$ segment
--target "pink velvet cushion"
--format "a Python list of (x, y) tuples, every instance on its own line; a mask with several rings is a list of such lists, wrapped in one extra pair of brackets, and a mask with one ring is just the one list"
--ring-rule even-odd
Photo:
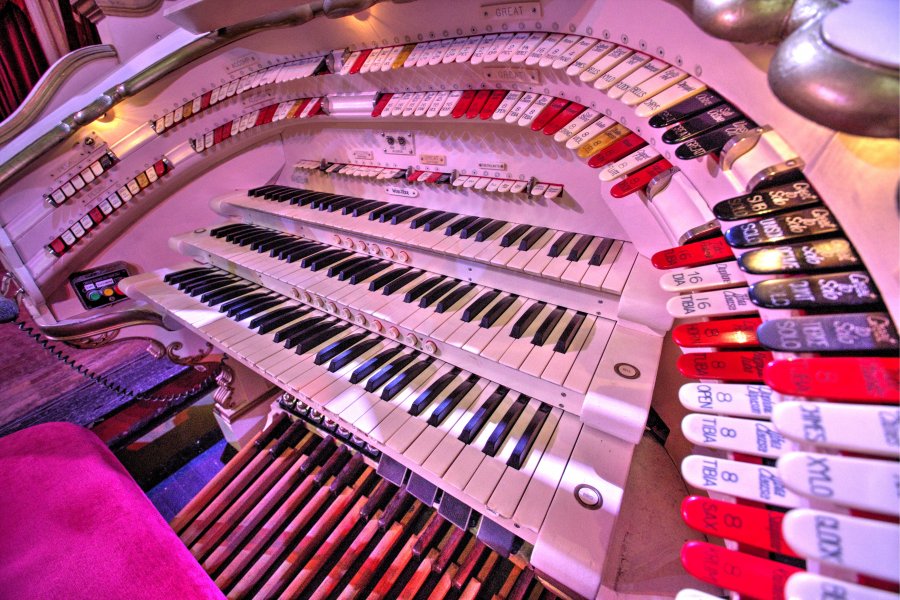
[(67, 423), (46, 423), (0, 438), (0, 597), (22, 599), (177, 599), (224, 598), (218, 589), (108, 448), (89, 430)]

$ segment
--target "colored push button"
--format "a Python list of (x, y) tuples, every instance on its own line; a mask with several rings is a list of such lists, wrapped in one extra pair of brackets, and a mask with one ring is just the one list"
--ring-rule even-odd
[(684, 324), (675, 327), (672, 332), (673, 341), (681, 347), (700, 347), (733, 348), (752, 346), (758, 345), (756, 329), (762, 323), (761, 319), (753, 317), (726, 319)]
[(681, 560), (686, 571), (698, 579), (758, 600), (785, 600), (784, 587), (789, 577), (804, 570), (789, 565), (731, 550), (707, 542), (689, 541), (682, 547)]
[(95, 290), (94, 291), (90, 291), (87, 295), (88, 299), (91, 301), (97, 301), (101, 299), (101, 293)]
[(110, 297), (114, 295), (114, 292), (112, 288), (105, 288), (102, 292), (103, 296)]
[(757, 548), (789, 556), (797, 556), (785, 542), (782, 535), (781, 526), (785, 513), (746, 506), (699, 496), (692, 496), (684, 499), (681, 506), (682, 517), (685, 523), (697, 531), (731, 540)]
[(680, 372), (686, 377), (698, 379), (716, 379), (728, 382), (746, 382), (761, 381), (763, 377), (763, 370), (766, 364), (774, 359), (771, 352), (761, 351), (733, 351), (731, 352), (704, 352), (684, 354), (678, 358), (677, 365)]
[(763, 377), (767, 385), (779, 393), (797, 395), (852, 402), (898, 403), (900, 397), (900, 359), (893, 357), (878, 358), (872, 357), (824, 357), (820, 358), (802, 358), (775, 361), (768, 364), (763, 371)]
[(723, 238), (714, 238), (708, 240), (680, 246), (655, 253), (651, 258), (651, 263), (658, 269), (671, 269), (704, 265), (735, 258), (733, 252)]

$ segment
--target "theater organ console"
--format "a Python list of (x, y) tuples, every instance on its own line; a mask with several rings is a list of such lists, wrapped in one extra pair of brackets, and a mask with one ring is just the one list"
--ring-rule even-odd
[[(271, 410), (325, 432), (359, 457), (330, 494), (377, 474), (462, 531), (470, 531), (482, 546), (531, 569), (549, 590), (576, 598), (632, 594), (702, 596), (722, 588), (754, 598), (889, 598), (897, 592), (897, 379), (898, 251), (896, 115), (871, 98), (869, 117), (854, 119), (856, 97), (822, 110), (839, 83), (815, 85), (819, 71), (796, 69), (797, 96), (791, 95), (785, 53), (823, 35), (830, 52), (857, 51), (837, 12), (827, 1), (793, 9), (790, 35), (780, 47), (734, 43), (712, 36), (733, 33), (735, 42), (769, 42), (761, 20), (743, 32), (737, 2), (685, 8), (662, 0), (481, 2), (326, 2), (266, 4), (167, 2), (165, 35), (101, 76), (73, 75), (85, 94), (53, 98), (44, 113), (0, 151), (2, 257), (38, 325), (85, 339), (103, 327), (183, 345), (188, 355), (214, 345), (255, 395), (224, 401), (216, 413), (231, 439), (243, 438)], [(182, 537), (230, 596), (252, 591), (225, 566), (191, 520), (207, 514), (196, 507), (177, 525)], [(862, 44), (859, 72), (835, 72), (890, 96), (897, 76), (889, 51)], [(314, 577), (287, 560), (253, 593), (297, 595)], [(644, 431), (653, 402), (652, 430), (668, 444), (686, 484), (711, 496), (692, 496), (677, 515), (685, 491), (677, 470)], [(701, 534), (726, 539), (723, 546), (684, 539)], [(765, 70), (780, 98), (817, 121), (796, 114), (771, 92)], [(297, 456), (313, 448), (296, 435)]]

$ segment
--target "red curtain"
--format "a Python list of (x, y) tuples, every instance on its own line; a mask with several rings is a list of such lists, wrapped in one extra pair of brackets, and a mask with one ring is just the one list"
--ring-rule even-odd
[(47, 61), (21, 0), (0, 0), (0, 120), (5, 118), (18, 107), (44, 72), (48, 67)]

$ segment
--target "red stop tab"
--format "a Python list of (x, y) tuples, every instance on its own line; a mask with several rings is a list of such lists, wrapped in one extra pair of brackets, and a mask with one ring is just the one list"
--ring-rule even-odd
[(165, 175), (169, 170), (167, 161), (162, 160), (158, 160), (154, 165), (154, 170), (158, 177)]
[(208, 91), (202, 95), (201, 99), (201, 103), (200, 110), (205, 110), (210, 106), (212, 91)]
[(897, 403), (900, 399), (900, 359), (893, 357), (822, 357), (772, 361), (766, 366), (763, 373), (764, 382), (779, 393), (853, 402)]
[(105, 216), (99, 208), (100, 207), (95, 207), (90, 210), (88, 214), (94, 222), (96, 224), (98, 224), (104, 220)]
[(599, 168), (621, 159), (648, 144), (642, 137), (634, 133), (631, 133), (626, 136), (593, 155), (588, 161), (588, 165), (593, 168)]
[(677, 365), (680, 372), (686, 377), (698, 379), (715, 379), (730, 382), (753, 382), (762, 380), (764, 366), (773, 359), (772, 353), (765, 351), (728, 351), (724, 352), (701, 352), (684, 354), (678, 358)]
[(373, 49), (367, 49), (362, 51), (361, 51), (357, 59), (351, 67), (348, 72), (350, 74), (354, 74), (358, 73), (368, 57), (371, 53)]
[(542, 130), (543, 135), (555, 135), (561, 129), (570, 123), (576, 117), (586, 110), (585, 106), (575, 102), (572, 102), (549, 122)]
[(703, 347), (732, 348), (752, 346), (758, 346), (756, 328), (762, 323), (761, 319), (753, 317), (726, 319), (684, 324), (675, 327), (672, 332), (673, 341), (681, 347)]
[(434, 183), (444, 175), (444, 173), (440, 172), (433, 172), (423, 181), (426, 183)]
[(683, 521), (697, 531), (788, 556), (797, 556), (785, 542), (782, 535), (781, 526), (785, 513), (742, 505), (698, 496), (691, 496), (683, 500), (681, 508)]
[(307, 113), (307, 117), (312, 117), (322, 113), (322, 98), (316, 98), (312, 100), (313, 106)]
[(487, 101), (491, 94), (491, 90), (480, 90), (475, 95), (468, 107), (465, 114), (467, 119), (473, 119), (479, 116), (480, 112), (487, 102)]
[(531, 129), (534, 131), (541, 131), (558, 115), (569, 105), (569, 101), (562, 98), (554, 98), (537, 116), (531, 123)]
[(482, 120), (486, 120), (490, 119), (507, 94), (507, 90), (494, 90), (490, 95), (479, 114), (479, 118)]
[(615, 198), (621, 198), (643, 189), (648, 185), (653, 178), (673, 167), (668, 160), (661, 159), (633, 173), (613, 186), (610, 190), (610, 195)]
[(476, 94), (475, 90), (465, 90), (455, 105), (451, 113), (451, 118), (461, 118), (467, 111), (469, 106), (475, 98)]
[(682, 547), (681, 560), (686, 571), (698, 579), (758, 600), (784, 600), (784, 584), (790, 576), (803, 570), (796, 567), (734, 551), (710, 543), (695, 541), (689, 541)]
[(651, 258), (651, 262), (655, 268), (665, 270), (669, 269), (694, 267), (723, 261), (734, 258), (734, 253), (722, 237), (715, 238), (685, 245), (657, 252)]
[(372, 117), (379, 117), (390, 100), (394, 95), (391, 93), (383, 93), (379, 98), (375, 105), (371, 114)]
[(49, 244), (48, 248), (55, 256), (59, 256), (63, 254), (66, 250), (66, 245), (61, 237), (55, 239)]
[(426, 172), (423, 170), (413, 170), (407, 178), (408, 182), (414, 182), (421, 176)]

